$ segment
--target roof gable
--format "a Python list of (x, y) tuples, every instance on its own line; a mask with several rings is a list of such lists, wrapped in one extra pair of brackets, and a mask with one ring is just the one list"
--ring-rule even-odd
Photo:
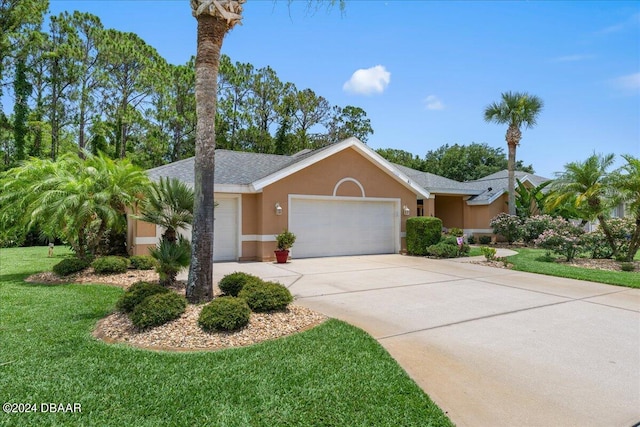
[(333, 144), (314, 151), (293, 157), (294, 162), (275, 172), (250, 184), (255, 193), (260, 191), (265, 187), (274, 183), (303, 169), (321, 161), (335, 154), (347, 149), (353, 149), (380, 169), (416, 194), (428, 198), (430, 193), (424, 188), (413, 181), (396, 167), (356, 138), (352, 137), (337, 143)]
[[(214, 191), (221, 192), (231, 192), (250, 193), (261, 192), (263, 188), (346, 149), (353, 149), (385, 173), (419, 196), (429, 198), (429, 191), (411, 179), (397, 168), (356, 138), (350, 138), (343, 141), (309, 152), (301, 152), (291, 156), (233, 151), (217, 149), (215, 153), (215, 170)], [(193, 187), (194, 183), (194, 157), (193, 157), (151, 169), (147, 171), (150, 178), (156, 181), (161, 177), (176, 178)]]

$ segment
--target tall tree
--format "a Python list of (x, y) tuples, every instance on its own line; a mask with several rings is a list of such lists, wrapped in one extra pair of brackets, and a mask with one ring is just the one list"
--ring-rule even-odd
[(362, 108), (349, 105), (343, 108), (336, 106), (333, 107), (332, 116), (328, 123), (328, 142), (335, 143), (350, 137), (355, 137), (366, 143), (370, 135), (374, 133), (373, 129), (365, 111)]
[(105, 77), (99, 64), (100, 59), (98, 46), (104, 30), (99, 17), (90, 14), (74, 11), (73, 15), (65, 17), (75, 30), (72, 47), (78, 70), (78, 79), (75, 80), (71, 95), (77, 100), (75, 125), (78, 129), (78, 146), (82, 154), (88, 142), (87, 130), (91, 125), (93, 118), (97, 113), (97, 103), (98, 93), (104, 85)]
[(513, 92), (506, 92), (501, 94), (502, 100), (498, 103), (493, 103), (486, 107), (484, 111), (484, 117), (485, 121), (508, 125), (505, 139), (508, 147), (508, 199), (509, 215), (516, 215), (515, 190), (515, 178), (516, 150), (522, 138), (521, 127), (531, 128), (536, 125), (538, 117), (543, 107), (543, 101), (536, 96), (527, 93)]
[(309, 148), (316, 148), (310, 131), (315, 126), (323, 123), (328, 119), (330, 111), (330, 105), (324, 97), (316, 95), (314, 91), (310, 89), (305, 89), (300, 91), (295, 90), (293, 96), (295, 109), (293, 117), (294, 119), (294, 130), (296, 137), (297, 150), (301, 150)]
[(5, 76), (4, 72), (7, 60), (14, 57), (15, 53), (23, 49), (25, 40), (29, 39), (31, 32), (35, 31), (39, 27), (48, 8), (49, 0), (0, 0), (0, 111), (0, 115), (3, 115), (2, 105), (3, 85)]
[(27, 133), (27, 119), (29, 111), (28, 102), (28, 97), (31, 95), (32, 87), (26, 79), (26, 61), (23, 56), (19, 56), (16, 61), (16, 68), (14, 84), (14, 93), (16, 98), (14, 105), (14, 118), (13, 131), (15, 148), (14, 159), (19, 162), (25, 159), (25, 148)]
[(76, 52), (73, 45), (76, 38), (76, 29), (70, 22), (70, 15), (66, 12), (50, 18), (50, 29), (48, 37), (44, 42), (46, 68), (48, 72), (46, 77), (49, 89), (45, 101), (45, 110), (51, 130), (51, 146), (50, 155), (53, 161), (57, 158), (63, 128), (71, 123), (72, 119), (70, 102), (69, 98), (72, 86), (79, 77), (79, 71), (76, 65)]
[(424, 161), (416, 155), (404, 150), (388, 148), (382, 148), (375, 151), (390, 162), (402, 165), (416, 170), (425, 171), (424, 166)]
[[(196, 113), (197, 117), (196, 144), (194, 167), (194, 220), (192, 236), (192, 256), (186, 293), (187, 299), (191, 302), (199, 302), (210, 300), (213, 296), (212, 260), (213, 258), (214, 178), (217, 81), (222, 43), (227, 32), (242, 20), (242, 6), (247, 0), (191, 0), (192, 15), (197, 19), (196, 91)], [(340, 0), (341, 6), (345, 0)]]
[(228, 143), (228, 147), (221, 147), (233, 150), (241, 150), (244, 146), (240, 130), (248, 128), (249, 111), (248, 105), (254, 68), (250, 63), (232, 62), (228, 56), (221, 55), (218, 79), (218, 102), (217, 109), (222, 116), (228, 123), (227, 129), (229, 134), (226, 139)]
[[(485, 143), (472, 143), (468, 145), (463, 145), (455, 144), (451, 146), (446, 144), (434, 150), (429, 150), (425, 156), (422, 170), (462, 182), (481, 178), (491, 174), (508, 168), (508, 161), (502, 148), (494, 148)], [(533, 173), (532, 165), (524, 166), (520, 160), (516, 164), (517, 170)]]
[(197, 49), (195, 69), (196, 74), (195, 78), (196, 114), (197, 119), (194, 170), (194, 220), (192, 234), (192, 254), (186, 293), (187, 299), (193, 303), (207, 301), (213, 298), (213, 246), (214, 198), (215, 132), (215, 125), (217, 90), (217, 81), (222, 43), (227, 32), (242, 20), (242, 5), (246, 0), (191, 0), (192, 15), (197, 19)]
[(281, 82), (276, 73), (272, 68), (267, 66), (259, 69), (254, 73), (252, 80), (252, 95), (249, 100), (249, 109), (253, 126), (257, 129), (256, 134), (256, 139), (253, 143), (253, 151), (269, 153), (274, 151), (273, 143), (273, 139), (270, 134), (270, 129), (277, 119), (277, 107), (283, 98), (285, 85)]
[(158, 76), (167, 72), (167, 65), (165, 60), (150, 46), (134, 33), (125, 33), (114, 30), (105, 30), (101, 41), (102, 59), (102, 65), (108, 79), (103, 94), (103, 101), (105, 105), (105, 111), (110, 112), (112, 122), (116, 126), (115, 156), (122, 158), (126, 157), (127, 146), (134, 125), (140, 121), (143, 113), (142, 108), (154, 92), (158, 82), (164, 80)]

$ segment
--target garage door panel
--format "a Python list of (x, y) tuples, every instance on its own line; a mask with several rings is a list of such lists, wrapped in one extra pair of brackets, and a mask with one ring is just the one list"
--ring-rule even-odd
[(238, 200), (235, 198), (221, 198), (216, 200), (217, 205), (214, 209), (214, 252), (213, 261), (228, 261), (237, 259), (238, 237)]
[(387, 253), (392, 253), (396, 251), (396, 238), (397, 230), (395, 224), (395, 202), (389, 201), (314, 199), (293, 199), (291, 207), (290, 228), (297, 236), (296, 243), (292, 251), (292, 255), (298, 258), (320, 256), (355, 255)]

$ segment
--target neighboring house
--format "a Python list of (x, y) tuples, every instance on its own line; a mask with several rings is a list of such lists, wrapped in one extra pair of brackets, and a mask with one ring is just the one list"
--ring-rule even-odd
[[(306, 151), (290, 156), (216, 150), (214, 196), (216, 203), (214, 229), (214, 261), (233, 260), (254, 260), (265, 261), (274, 259), (275, 236), (287, 228), (296, 234), (297, 240), (290, 253), (295, 258), (404, 252), (405, 248), (405, 220), (411, 216), (434, 216), (442, 219), (444, 227), (464, 228), (466, 234), (492, 234), (488, 221), (499, 213), (506, 211), (506, 170), (479, 180), (461, 183), (453, 180), (390, 163), (355, 137), (340, 142), (314, 151)], [(148, 249), (157, 243), (162, 231), (154, 225), (130, 218), (128, 243), (131, 254), (146, 254)], [(190, 158), (149, 170), (148, 174), (153, 179), (164, 177), (177, 178), (192, 186), (194, 182), (194, 159)], [(529, 174), (516, 173), (521, 182), (537, 185), (547, 179)]]

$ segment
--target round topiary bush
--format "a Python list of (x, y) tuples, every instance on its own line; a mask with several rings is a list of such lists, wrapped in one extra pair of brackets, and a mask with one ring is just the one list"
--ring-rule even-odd
[(173, 292), (161, 293), (150, 296), (145, 299), (133, 309), (129, 316), (133, 324), (140, 329), (144, 329), (162, 325), (181, 316), (186, 310), (187, 302), (185, 298)]
[(66, 276), (83, 270), (89, 266), (89, 262), (78, 258), (65, 258), (56, 264), (52, 267), (52, 271), (56, 274), (60, 276)]
[(141, 270), (149, 270), (153, 269), (157, 266), (157, 262), (154, 258), (149, 255), (138, 255), (129, 257), (130, 264), (134, 269)]
[(438, 258), (454, 258), (458, 256), (459, 250), (458, 246), (456, 245), (449, 244), (445, 242), (441, 242), (437, 244), (429, 246), (427, 250), (428, 255), (434, 256)]
[(250, 308), (255, 312), (263, 312), (283, 310), (293, 301), (293, 297), (288, 289), (279, 283), (258, 281), (260, 282), (251, 282), (246, 284), (238, 296), (246, 300)]
[(244, 299), (228, 296), (224, 296), (215, 299), (210, 303), (204, 306), (199, 316), (198, 323), (201, 328), (205, 331), (230, 331), (240, 329), (248, 324), (251, 312), (250, 308)]
[(136, 306), (148, 297), (157, 294), (161, 294), (170, 292), (170, 290), (158, 284), (145, 282), (137, 282), (131, 286), (121, 297), (116, 303), (116, 307), (119, 311), (127, 313), (132, 312)]
[(227, 296), (237, 296), (242, 289), (247, 283), (259, 281), (262, 280), (258, 277), (247, 273), (241, 272), (234, 272), (223, 277), (220, 281), (218, 285), (221, 291)]
[(124, 273), (128, 270), (129, 262), (126, 258), (118, 256), (108, 256), (104, 257), (98, 258), (91, 264), (96, 274), (117, 274)]

